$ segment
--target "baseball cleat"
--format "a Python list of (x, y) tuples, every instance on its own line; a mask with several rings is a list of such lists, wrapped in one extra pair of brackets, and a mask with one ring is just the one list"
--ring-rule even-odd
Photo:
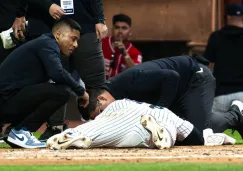
[(90, 147), (92, 143), (92, 141), (88, 138), (83, 137), (73, 136), (71, 132), (64, 132), (59, 134), (58, 134), (51, 137), (47, 140), (46, 145), (47, 143), (47, 148), (54, 150), (68, 149), (72, 148), (76, 148), (85, 149)]
[(166, 128), (158, 124), (154, 118), (150, 115), (144, 115), (142, 116), (141, 117), (140, 122), (144, 128), (150, 132), (152, 137), (152, 140), (157, 147), (157, 148), (162, 149), (168, 148), (172, 147), (172, 139), (169, 132), (168, 132)]

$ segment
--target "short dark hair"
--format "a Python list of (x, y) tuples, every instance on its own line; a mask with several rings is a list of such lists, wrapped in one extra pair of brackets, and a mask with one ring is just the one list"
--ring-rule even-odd
[(124, 22), (128, 24), (130, 27), (132, 23), (132, 20), (131, 19), (128, 15), (124, 14), (118, 14), (113, 16), (113, 20), (111, 21), (113, 21), (113, 25), (117, 22)]
[(104, 93), (105, 90), (103, 89), (89, 89), (91, 90), (87, 90), (87, 92), (89, 95), (89, 104), (86, 108), (80, 107), (78, 107), (80, 113), (83, 119), (88, 120), (90, 119), (90, 113), (94, 111), (95, 111), (95, 110), (97, 106), (97, 97), (103, 93)]
[(74, 20), (66, 16), (64, 16), (62, 17), (55, 22), (52, 28), (52, 30), (54, 30), (58, 27), (62, 25), (66, 25), (70, 27), (72, 29), (78, 30), (80, 33), (81, 35), (82, 31), (81, 26)]

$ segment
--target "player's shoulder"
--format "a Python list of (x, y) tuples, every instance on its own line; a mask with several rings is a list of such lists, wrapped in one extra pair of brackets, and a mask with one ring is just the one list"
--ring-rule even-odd
[(135, 104), (138, 103), (134, 100), (129, 99), (125, 98), (124, 99), (116, 100), (115, 103), (120, 103), (127, 104), (131, 104), (131, 103)]

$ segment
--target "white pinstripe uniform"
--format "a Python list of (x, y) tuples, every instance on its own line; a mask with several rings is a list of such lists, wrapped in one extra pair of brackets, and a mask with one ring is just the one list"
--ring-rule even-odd
[(157, 123), (164, 126), (168, 131), (171, 135), (172, 142), (171, 146), (173, 146), (176, 139), (180, 141), (184, 139), (190, 134), (193, 129), (193, 125), (189, 122), (182, 119), (177, 116), (169, 110), (165, 108), (152, 107), (150, 104), (144, 103), (138, 103), (138, 102), (126, 99), (118, 100), (112, 103), (98, 116), (94, 120), (73, 128), (68, 129), (64, 132), (72, 132), (76, 136), (81, 136), (89, 138), (92, 140), (92, 144), (89, 148), (100, 147), (142, 147), (155, 148), (154, 143), (152, 142), (150, 133), (141, 125), (140, 120), (141, 116), (146, 114), (151, 115), (156, 119)]

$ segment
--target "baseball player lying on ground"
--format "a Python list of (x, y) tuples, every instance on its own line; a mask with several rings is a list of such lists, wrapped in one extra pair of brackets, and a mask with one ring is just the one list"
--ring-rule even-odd
[(192, 145), (211, 145), (234, 144), (235, 140), (222, 133), (213, 134), (210, 130), (206, 130), (204, 136), (189, 122), (180, 118), (166, 108), (158, 106), (151, 105), (147, 103), (141, 103), (126, 99), (121, 100), (117, 100), (109, 105), (108, 107), (93, 120), (79, 126), (75, 128), (71, 128), (59, 134), (55, 135), (48, 139), (47, 144), (47, 148), (54, 149), (83, 148), (87, 148), (108, 147), (112, 148), (119, 147), (134, 147), (157, 148), (161, 149), (173, 147), (176, 141), (183, 141), (183, 144)]

